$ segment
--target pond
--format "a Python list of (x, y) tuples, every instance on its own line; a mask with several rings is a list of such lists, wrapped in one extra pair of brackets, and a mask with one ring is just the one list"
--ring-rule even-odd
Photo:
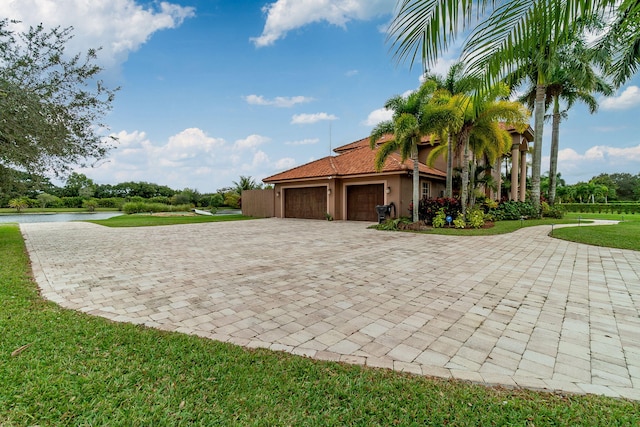
[(86, 212), (84, 213), (38, 213), (10, 214), (0, 214), (0, 223), (25, 223), (48, 222), (66, 222), (78, 220), (98, 220), (105, 219), (124, 214), (121, 212)]

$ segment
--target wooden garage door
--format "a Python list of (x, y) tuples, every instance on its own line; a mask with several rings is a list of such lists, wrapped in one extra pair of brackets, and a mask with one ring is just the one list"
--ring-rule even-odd
[(285, 189), (284, 193), (285, 197), (284, 202), (284, 213), (286, 218), (325, 219), (325, 215), (327, 211), (327, 187), (313, 187)]
[(355, 185), (347, 187), (347, 220), (368, 221), (377, 222), (377, 214), (374, 206), (384, 204), (384, 188), (383, 184), (371, 184), (367, 185)]

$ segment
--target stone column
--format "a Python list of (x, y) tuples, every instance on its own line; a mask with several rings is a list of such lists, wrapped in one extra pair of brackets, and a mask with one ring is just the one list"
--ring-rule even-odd
[[(520, 170), (521, 168), (520, 177), (520, 194), (519, 201), (524, 202), (526, 198), (526, 186), (527, 170), (527, 166), (526, 159), (527, 151), (520, 151), (521, 160), (520, 161)], [(525, 143), (525, 147), (527, 146)]]
[(519, 186), (518, 182), (519, 168), (519, 161), (520, 157), (519, 152), (519, 144), (513, 144), (512, 147), (511, 155), (512, 160), (511, 183), (511, 195), (510, 200), (514, 201), (518, 201), (518, 192)]

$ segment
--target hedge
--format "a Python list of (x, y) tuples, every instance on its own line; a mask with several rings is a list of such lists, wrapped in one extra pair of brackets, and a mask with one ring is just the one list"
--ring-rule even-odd
[(622, 214), (633, 214), (640, 213), (640, 203), (634, 202), (636, 203), (566, 203), (560, 204), (567, 212), (582, 213), (599, 213)]

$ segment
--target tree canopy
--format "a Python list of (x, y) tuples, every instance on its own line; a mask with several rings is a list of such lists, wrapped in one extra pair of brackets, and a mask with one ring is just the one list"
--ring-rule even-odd
[(84, 54), (67, 55), (65, 46), (72, 36), (72, 28), (56, 28), (49, 30), (40, 25), (21, 33), (12, 30), (12, 22), (4, 18), (0, 23), (0, 168), (61, 174), (69, 170), (71, 166), (104, 157), (114, 141), (114, 137), (105, 137), (106, 126), (100, 121), (110, 109), (116, 89), (108, 89), (98, 77), (102, 69), (95, 64), (97, 49), (90, 49)]

